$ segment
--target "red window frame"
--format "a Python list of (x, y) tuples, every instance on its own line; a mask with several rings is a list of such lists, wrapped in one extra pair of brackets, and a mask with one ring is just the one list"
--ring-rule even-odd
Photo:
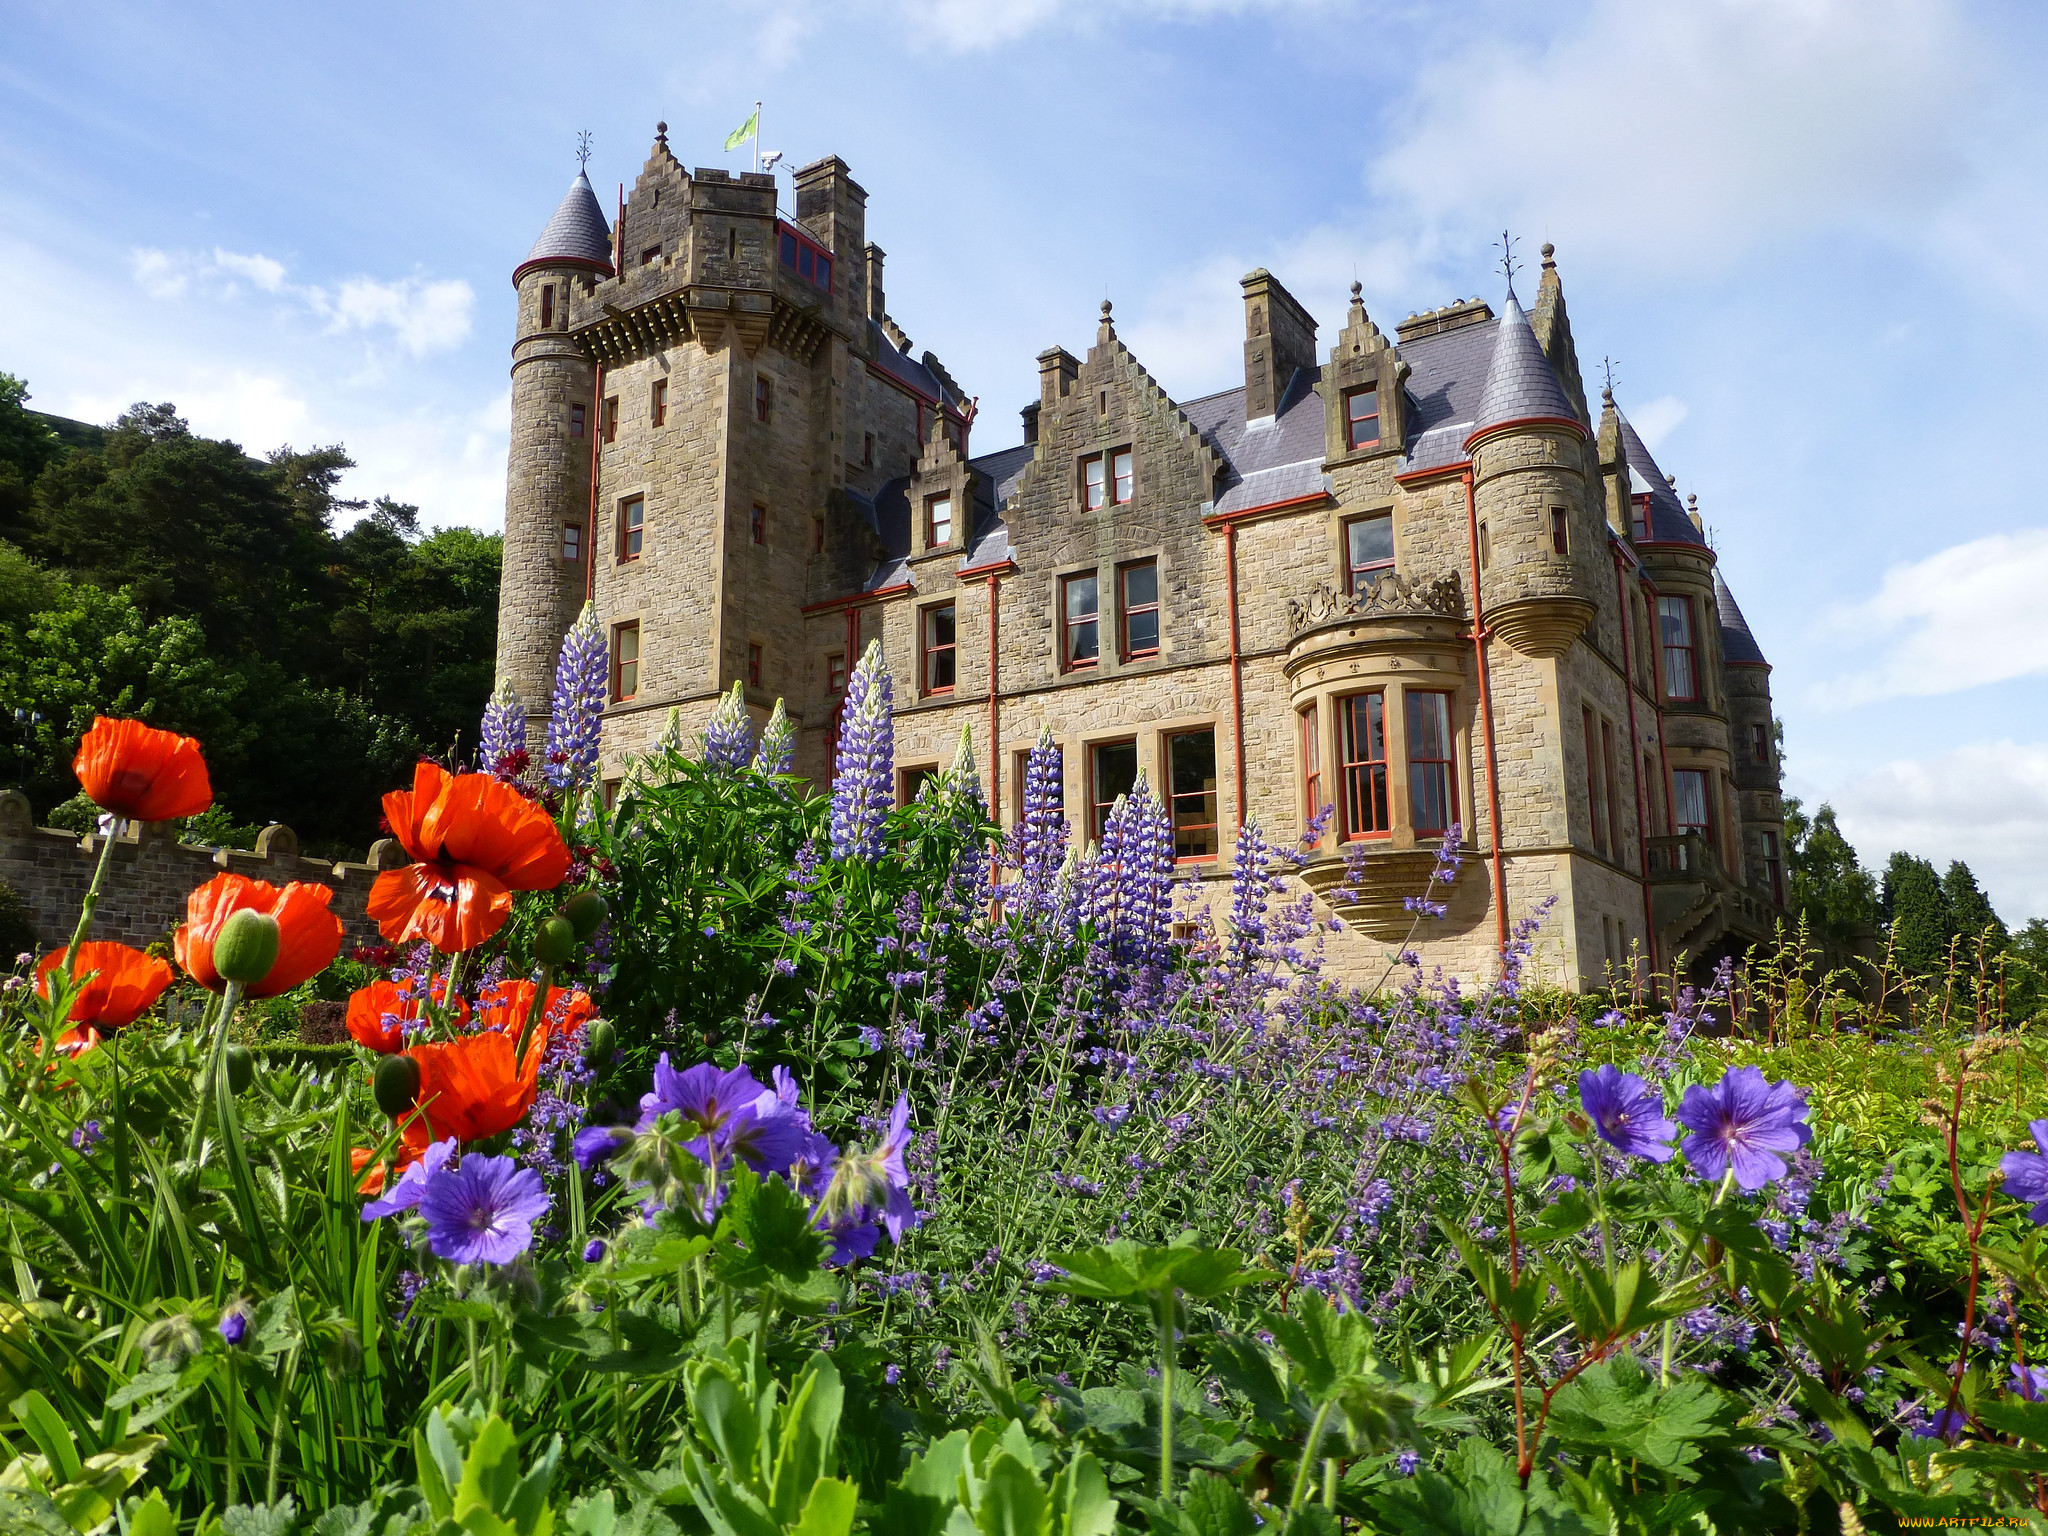
[[(1395, 564), (1392, 548), (1392, 512), (1362, 514), (1345, 520), (1342, 526), (1347, 593), (1355, 595), (1381, 572), (1392, 570)], [(1355, 536), (1373, 523), (1385, 523), (1388, 551), (1384, 558), (1373, 556), (1360, 561)]]
[(665, 377), (654, 380), (651, 387), (650, 410), (651, 426), (658, 427), (665, 425), (668, 390), (668, 381)]
[(1349, 841), (1389, 837), (1392, 829), (1384, 690), (1376, 689), (1346, 696), (1340, 700), (1340, 747), (1343, 780), (1342, 839)]
[(1767, 765), (1770, 761), (1770, 736), (1769, 727), (1762, 723), (1753, 723), (1751, 727), (1753, 759), (1758, 763)]
[(1298, 716), (1304, 769), (1305, 824), (1312, 822), (1322, 809), (1322, 775), (1320, 755), (1319, 708), (1313, 700)]
[[(1134, 785), (1137, 777), (1137, 744), (1135, 736), (1090, 744), (1088, 752), (1090, 818), (1091, 838), (1099, 843), (1104, 834), (1107, 817), (1119, 795), (1127, 794)], [(1110, 776), (1103, 773), (1103, 754), (1108, 751), (1128, 750), (1130, 756), (1131, 782), (1120, 788), (1106, 789), (1105, 780)]]
[[(1098, 573), (1092, 571), (1076, 573), (1060, 578), (1060, 626), (1062, 671), (1074, 671), (1098, 666), (1100, 657), (1100, 614)], [(1088, 584), (1090, 607), (1082, 613), (1074, 611), (1072, 595), (1084, 581)], [(1088, 655), (1076, 656), (1077, 637), (1085, 629), (1088, 639)]]
[[(1167, 802), (1173, 833), (1176, 864), (1214, 862), (1219, 856), (1219, 783), (1213, 726), (1168, 734), (1162, 745), (1166, 761)], [(1176, 750), (1181, 742), (1207, 742), (1209, 776), (1202, 788), (1182, 789)]]
[(749, 686), (760, 687), (762, 683), (763, 647), (758, 643), (750, 643), (748, 647), (747, 680)]
[(750, 532), (751, 542), (758, 546), (765, 546), (765, 534), (767, 511), (765, 505), (757, 503), (752, 506), (750, 521)]
[(634, 496), (620, 503), (618, 521), (618, 560), (622, 563), (631, 563), (641, 559), (644, 547), (645, 519), (645, 496)]
[(608, 444), (616, 441), (619, 423), (619, 396), (612, 396), (605, 399), (603, 407), (603, 441)]
[(640, 265), (644, 267), (653, 264), (660, 259), (662, 248), (659, 243), (651, 247), (643, 249), (640, 256)]
[[(944, 603), (920, 610), (920, 632), (922, 692), (928, 696), (954, 692), (957, 678), (957, 609), (954, 603)], [(947, 638), (938, 639), (938, 625), (944, 620)]]
[[(1120, 655), (1127, 661), (1156, 657), (1160, 652), (1160, 637), (1157, 560), (1148, 559), (1128, 563), (1117, 568), (1120, 636)], [(1152, 595), (1149, 601), (1133, 602), (1130, 587), (1131, 576), (1140, 572), (1149, 573), (1152, 584)], [(1151, 640), (1148, 646), (1135, 645), (1132, 640), (1132, 619), (1151, 618)]]
[[(1376, 382), (1357, 387), (1345, 392), (1343, 398), (1347, 447), (1352, 451), (1378, 446), (1381, 440)], [(1358, 408), (1362, 403), (1370, 409), (1363, 412)], [(1371, 436), (1365, 436), (1363, 429), (1369, 429)]]
[(1098, 453), (1082, 458), (1080, 465), (1080, 483), (1082, 510), (1087, 511), (1098, 510), (1107, 503), (1107, 467), (1104, 455)]
[(1569, 530), (1566, 510), (1562, 508), (1552, 508), (1550, 514), (1550, 525), (1552, 552), (1559, 557), (1569, 557)]
[(540, 317), (539, 324), (541, 329), (551, 329), (554, 323), (554, 284), (544, 284), (541, 289), (540, 300)]
[(1646, 494), (1631, 497), (1631, 527), (1632, 537), (1637, 543), (1648, 542), (1650, 535), (1648, 516), (1649, 499)]
[(1130, 447), (1112, 451), (1110, 455), (1109, 486), (1109, 500), (1111, 505), (1127, 504), (1132, 498), (1134, 486), (1133, 455)]
[(1417, 836), (1440, 836), (1459, 820), (1455, 766), (1455, 734), (1452, 723), (1451, 694), (1443, 690), (1410, 690), (1405, 693), (1411, 829)]
[(831, 653), (826, 657), (827, 691), (829, 695), (838, 695), (844, 691), (846, 684), (846, 665), (844, 653)]
[[(926, 498), (925, 506), (926, 522), (926, 543), (928, 548), (942, 548), (951, 543), (953, 524), (953, 499), (950, 492), (935, 494)], [(941, 507), (946, 509), (942, 532), (938, 512)]]
[(613, 702), (628, 702), (637, 696), (641, 662), (640, 625), (638, 621), (629, 621), (614, 626), (612, 634), (611, 697)]
[(562, 528), (561, 558), (566, 562), (580, 562), (582, 557), (581, 549), (583, 528), (580, 523), (563, 523)]
[(1658, 632), (1663, 660), (1663, 677), (1666, 699), (1673, 702), (1695, 702), (1701, 697), (1691, 598), (1660, 594), (1658, 598)]
[(765, 377), (757, 376), (755, 394), (755, 411), (757, 421), (765, 423), (770, 420), (772, 401), (772, 386), (770, 380)]

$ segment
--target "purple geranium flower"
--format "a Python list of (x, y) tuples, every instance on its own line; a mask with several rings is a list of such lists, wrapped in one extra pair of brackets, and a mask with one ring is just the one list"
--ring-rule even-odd
[(222, 1315), (217, 1326), (219, 1334), (230, 1347), (240, 1347), (248, 1334), (249, 1318), (246, 1310), (238, 1304), (231, 1307)]
[(621, 1152), (633, 1143), (635, 1134), (631, 1129), (623, 1126), (587, 1126), (577, 1131), (572, 1141), (573, 1155), (580, 1166), (587, 1171)]
[(2017, 1151), (2006, 1153), (1999, 1163), (2007, 1192), (2024, 1201), (2034, 1202), (2029, 1213), (2030, 1219), (2038, 1225), (2048, 1225), (2048, 1118), (2030, 1122), (2029, 1129), (2040, 1151)]
[(1787, 1173), (1785, 1157), (1811, 1141), (1811, 1130), (1805, 1123), (1807, 1107), (1803, 1092), (1787, 1082), (1769, 1083), (1756, 1066), (1732, 1068), (1714, 1088), (1696, 1085), (1687, 1088), (1676, 1116), (1692, 1133), (1681, 1146), (1689, 1163), (1704, 1179), (1719, 1180), (1732, 1167), (1736, 1185), (1745, 1192), (1757, 1191)]
[(2040, 1402), (2048, 1398), (2048, 1367), (2028, 1367), (2015, 1362), (2010, 1367), (2013, 1380), (2012, 1390), (2028, 1402)]
[(820, 1202), (820, 1229), (835, 1237), (844, 1248), (861, 1225), (877, 1221), (889, 1231), (892, 1242), (900, 1242), (904, 1231), (919, 1224), (909, 1196), (909, 1177), (904, 1158), (910, 1143), (909, 1121), (910, 1111), (907, 1096), (899, 1096), (878, 1145), (865, 1152), (850, 1151), (839, 1159)]
[(765, 1089), (744, 1066), (725, 1072), (706, 1062), (677, 1073), (664, 1052), (654, 1071), (654, 1091), (642, 1097), (638, 1130), (646, 1131), (665, 1113), (673, 1112), (705, 1134), (708, 1152), (722, 1160), (740, 1156), (758, 1172), (787, 1169), (802, 1149), (807, 1127), (773, 1090)]
[(428, 1180), (444, 1167), (457, 1150), (457, 1140), (450, 1138), (429, 1145), (420, 1159), (410, 1165), (382, 1198), (366, 1204), (362, 1212), (363, 1221), (371, 1221), (415, 1207), (420, 1203)]
[(428, 1246), (437, 1256), (459, 1264), (508, 1263), (526, 1251), (532, 1240), (532, 1223), (547, 1211), (551, 1202), (537, 1173), (519, 1167), (511, 1158), (470, 1155), (452, 1169), (445, 1168), (428, 1179), (419, 1203), (428, 1225)]
[(1660, 1162), (1669, 1161), (1675, 1153), (1670, 1143), (1678, 1129), (1665, 1113), (1662, 1093), (1648, 1087), (1644, 1080), (1607, 1063), (1595, 1071), (1582, 1071), (1578, 1078), (1581, 1106), (1599, 1137), (1621, 1153)]

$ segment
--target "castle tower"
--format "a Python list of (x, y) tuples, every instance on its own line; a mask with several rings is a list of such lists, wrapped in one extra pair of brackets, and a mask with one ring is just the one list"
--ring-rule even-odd
[(511, 681), (531, 716), (545, 714), (551, 694), (553, 659), (583, 600), (593, 551), (588, 527), (591, 451), (601, 427), (591, 362), (570, 338), (572, 318), (580, 315), (598, 279), (613, 276), (611, 234), (587, 176), (580, 172), (528, 255), (511, 276), (518, 295), (512, 370), (512, 413), (496, 670), (498, 681)]
[(1586, 574), (1604, 554), (1602, 534), (1585, 484), (1585, 429), (1510, 287), (1474, 426), (1464, 445), (1472, 460), (1480, 538), (1481, 580), (1486, 622), (1516, 651), (1531, 657), (1556, 657), (1568, 649), (1594, 615)]
[(1781, 907), (1786, 902), (1781, 781), (1769, 681), (1771, 669), (1719, 569), (1713, 573), (1713, 588), (1725, 670), (1733, 781), (1740, 825), (1741, 867), (1732, 873)]

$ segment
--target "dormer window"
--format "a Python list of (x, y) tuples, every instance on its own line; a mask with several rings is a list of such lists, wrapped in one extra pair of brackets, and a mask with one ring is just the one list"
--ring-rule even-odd
[(1368, 384), (1346, 391), (1343, 396), (1347, 447), (1353, 451), (1379, 446), (1380, 438), (1379, 415), (1376, 384)]
[(1097, 510), (1106, 505), (1122, 504), (1131, 500), (1134, 484), (1132, 450), (1125, 448), (1106, 454), (1089, 455), (1081, 461), (1081, 489), (1084, 510)]
[(1648, 496), (1637, 496), (1632, 498), (1632, 536), (1636, 542), (1647, 542), (1650, 537), (1648, 518)]
[(935, 549), (949, 545), (952, 537), (953, 517), (953, 505), (951, 495), (938, 495), (926, 498), (926, 533), (927, 547)]

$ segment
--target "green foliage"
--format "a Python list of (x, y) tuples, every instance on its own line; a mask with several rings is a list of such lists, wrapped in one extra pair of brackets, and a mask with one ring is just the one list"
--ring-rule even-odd
[(16, 955), (35, 952), (39, 946), (32, 912), (23, 897), (7, 882), (0, 880), (0, 968), (11, 967)]
[(1796, 797), (1784, 799), (1785, 843), (1788, 873), (1787, 908), (1813, 932), (1845, 944), (1854, 942), (1860, 931), (1875, 927), (1879, 919), (1876, 880), (1859, 864), (1855, 851), (1839, 828), (1833, 806), (1823, 803), (1809, 819)]
[(1886, 866), (1882, 884), (1881, 909), (1888, 928), (1892, 954), (1897, 965), (1909, 975), (1927, 976), (1944, 966), (1954, 924), (1939, 877), (1930, 862), (1904, 852), (1895, 852)]

